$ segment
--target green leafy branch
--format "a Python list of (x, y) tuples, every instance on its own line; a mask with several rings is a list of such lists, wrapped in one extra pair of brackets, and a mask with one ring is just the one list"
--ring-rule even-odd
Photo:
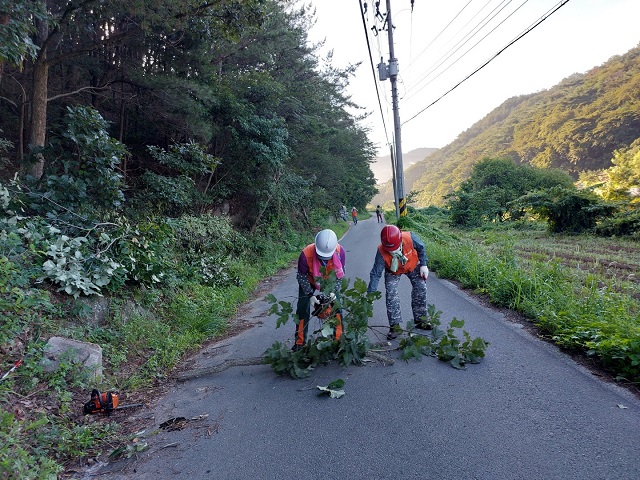
[(435, 306), (431, 304), (428, 307), (426, 321), (431, 324), (433, 328), (430, 335), (415, 333), (413, 322), (408, 322), (407, 336), (399, 341), (402, 352), (402, 358), (406, 360), (413, 358), (420, 359), (423, 355), (436, 357), (442, 361), (449, 362), (455, 369), (464, 369), (466, 365), (479, 363), (484, 356), (489, 343), (480, 337), (472, 338), (466, 330), (462, 330), (462, 339), (456, 335), (456, 329), (462, 329), (465, 321), (454, 317), (446, 328), (441, 328), (440, 319), (442, 312), (435, 310)]
[[(306, 378), (317, 365), (326, 364), (334, 360), (345, 366), (352, 364), (360, 366), (372, 347), (367, 335), (368, 327), (368, 318), (373, 316), (373, 301), (381, 296), (380, 292), (366, 293), (366, 282), (357, 278), (351, 288), (347, 279), (342, 279), (339, 296), (334, 307), (335, 312), (315, 331), (310, 333), (307, 343), (298, 351), (293, 351), (280, 342), (276, 342), (265, 352), (264, 363), (269, 364), (278, 375), (287, 374), (294, 378)], [(478, 363), (484, 356), (489, 343), (479, 337), (473, 339), (465, 329), (459, 338), (455, 330), (464, 327), (464, 321), (454, 318), (446, 328), (442, 328), (440, 320), (442, 313), (430, 303), (424, 321), (431, 324), (433, 328), (429, 335), (415, 333), (413, 321), (407, 323), (407, 336), (399, 341), (403, 359), (415, 358), (419, 359), (424, 355), (437, 357), (439, 360), (449, 362), (454, 368), (463, 369), (467, 364)], [(292, 317), (297, 324), (297, 318), (291, 303), (277, 300), (272, 294), (265, 298), (272, 305), (269, 311), (269, 315), (277, 315), (276, 327), (286, 324)], [(344, 332), (338, 341), (333, 336), (333, 331), (338, 321), (335, 314), (338, 310), (342, 311)], [(332, 291), (336, 285), (335, 275), (331, 274), (328, 280), (321, 281), (321, 290), (327, 293)]]
[[(321, 291), (327, 294), (334, 291), (338, 285), (340, 294), (336, 299), (331, 312), (319, 329), (309, 333), (308, 342), (298, 351), (292, 351), (286, 346), (277, 341), (265, 352), (264, 363), (269, 364), (278, 375), (287, 374), (294, 378), (306, 378), (317, 365), (337, 361), (342, 365), (360, 365), (370, 348), (370, 342), (367, 334), (369, 317), (373, 316), (373, 301), (381, 296), (376, 292), (367, 294), (365, 281), (357, 278), (351, 287), (348, 279), (337, 280), (334, 272), (331, 272), (328, 279), (320, 279)], [(276, 323), (277, 328), (285, 324), (292, 318), (297, 325), (299, 321), (290, 302), (278, 301), (271, 293), (265, 300), (272, 304), (268, 314), (278, 316)], [(340, 311), (342, 318), (343, 332), (339, 339), (335, 339), (334, 330), (340, 320), (336, 316)]]

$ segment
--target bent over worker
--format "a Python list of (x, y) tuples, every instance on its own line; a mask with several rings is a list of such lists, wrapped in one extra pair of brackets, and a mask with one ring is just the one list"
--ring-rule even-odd
[(390, 328), (386, 338), (390, 340), (397, 338), (397, 326), (402, 322), (401, 308), (398, 290), (398, 286), (402, 275), (406, 275), (412, 284), (411, 303), (414, 325), (418, 328), (429, 330), (433, 327), (426, 321), (427, 307), (427, 293), (426, 282), (429, 273), (425, 245), (414, 232), (402, 232), (396, 225), (386, 225), (381, 232), (381, 242), (377, 249), (373, 267), (370, 272), (370, 279), (367, 289), (367, 293), (377, 292), (379, 279), (384, 271), (387, 316)]
[[(319, 232), (315, 237), (314, 243), (310, 244), (303, 249), (298, 259), (297, 278), (299, 288), (297, 309), (296, 313), (299, 321), (296, 327), (295, 341), (292, 351), (300, 350), (307, 340), (310, 312), (320, 303), (315, 293), (320, 290), (320, 279), (329, 277), (330, 272), (334, 272), (338, 280), (343, 278), (346, 259), (346, 254), (344, 249), (338, 242), (336, 234), (330, 229), (326, 229)], [(337, 341), (342, 334), (341, 311), (336, 316), (339, 321), (338, 325), (335, 329), (335, 337)], [(333, 301), (340, 293), (340, 282), (336, 282), (335, 292), (331, 292), (330, 296)], [(323, 266), (325, 270), (323, 275), (320, 270)]]

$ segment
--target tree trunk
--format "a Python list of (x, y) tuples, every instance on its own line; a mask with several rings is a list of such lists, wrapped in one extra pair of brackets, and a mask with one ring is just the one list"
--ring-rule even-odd
[[(33, 80), (31, 98), (30, 137), (29, 135), (30, 149), (34, 149), (45, 145), (47, 122), (48, 71), (49, 67), (47, 60), (46, 45), (40, 51), (38, 56), (33, 65)], [(36, 162), (28, 167), (28, 173), (37, 179), (41, 179), (44, 169), (44, 157), (39, 155)], [(37, 26), (38, 36), (38, 45), (45, 45), (45, 41), (48, 35), (48, 25), (47, 21), (39, 21)]]
[[(9, 23), (10, 19), (11, 18), (7, 15), (3, 15), (5, 16), (0, 16), (0, 25), (5, 25)], [(2, 82), (3, 70), (4, 66), (4, 62), (0, 61), (0, 83)]]

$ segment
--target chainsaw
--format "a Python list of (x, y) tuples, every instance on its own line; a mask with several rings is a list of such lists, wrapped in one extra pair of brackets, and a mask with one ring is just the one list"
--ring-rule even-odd
[(315, 307), (311, 314), (323, 320), (325, 320), (330, 317), (333, 311), (334, 302), (330, 296), (323, 293), (321, 293), (316, 296), (319, 302)]
[(143, 403), (120, 405), (119, 400), (119, 396), (117, 392), (108, 391), (106, 392), (101, 392), (96, 389), (94, 389), (91, 394), (91, 398), (89, 402), (85, 403), (83, 409), (84, 414), (102, 413), (108, 416), (117, 409), (119, 410), (136, 407), (143, 406)]

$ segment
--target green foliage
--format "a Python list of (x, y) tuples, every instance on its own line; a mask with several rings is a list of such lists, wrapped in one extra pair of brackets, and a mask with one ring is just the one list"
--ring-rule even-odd
[[(311, 332), (311, 326), (308, 340), (301, 350), (295, 352), (276, 341), (264, 354), (265, 363), (270, 365), (277, 374), (287, 374), (294, 378), (306, 378), (317, 365), (336, 361), (342, 365), (361, 364), (370, 346), (367, 334), (368, 319), (373, 314), (373, 299), (381, 297), (379, 292), (366, 294), (366, 283), (358, 278), (350, 288), (348, 279), (343, 278), (340, 284), (340, 297), (336, 303), (333, 312), (316, 331)], [(286, 323), (292, 315), (297, 322), (290, 303), (277, 300), (272, 294), (265, 299), (272, 304), (269, 313), (278, 315), (277, 328)], [(328, 279), (321, 280), (321, 290), (327, 294), (332, 291), (336, 283), (335, 273), (331, 272)], [(336, 316), (340, 311), (342, 317), (343, 333), (339, 339), (335, 340), (333, 332), (339, 320)]]
[(117, 170), (127, 155), (127, 151), (124, 145), (109, 136), (107, 123), (96, 110), (86, 107), (68, 107), (64, 120), (64, 124), (51, 141), (51, 145), (40, 153), (51, 160), (46, 173), (30, 194), (31, 200), (30, 207), (38, 213), (44, 214), (63, 215), (77, 221), (77, 215), (95, 215), (101, 212), (120, 208), (124, 200), (122, 175)]
[(42, 417), (35, 421), (26, 424), (17, 420), (14, 415), (0, 408), (0, 475), (4, 478), (43, 478), (50, 479), (57, 478), (57, 474), (63, 471), (62, 466), (41, 451), (30, 451), (28, 439), (31, 432), (41, 428), (47, 424), (47, 417)]
[(429, 304), (427, 314), (423, 320), (431, 324), (433, 328), (430, 335), (424, 335), (417, 333), (413, 330), (413, 322), (408, 322), (408, 335), (400, 340), (400, 347), (402, 351), (402, 357), (405, 361), (411, 358), (420, 359), (422, 355), (433, 356), (452, 365), (455, 369), (463, 369), (466, 365), (479, 363), (484, 356), (489, 343), (480, 337), (472, 338), (466, 330), (462, 330), (462, 340), (456, 333), (456, 329), (462, 329), (465, 322), (454, 317), (447, 328), (442, 329), (440, 319), (442, 311), (436, 311), (434, 304)]
[(84, 247), (88, 240), (84, 237), (70, 238), (64, 235), (48, 246), (46, 254), (49, 258), (43, 265), (44, 279), (48, 279), (62, 286), (58, 289), (77, 298), (81, 294), (87, 295), (100, 294), (100, 289), (111, 281), (117, 270), (121, 268), (120, 264), (109, 258), (105, 257), (100, 258), (96, 256), (90, 259), (86, 257), (88, 253)]
[(532, 190), (559, 187), (571, 188), (573, 184), (571, 177), (567, 174), (558, 170), (547, 170), (534, 168), (526, 165), (519, 166), (509, 159), (485, 159), (473, 166), (470, 178), (463, 183), (460, 188), (447, 196), (449, 213), (452, 225), (467, 226), (478, 226), (487, 221), (501, 221), (521, 218), (523, 214), (522, 207), (513, 201)]
[[(502, 224), (500, 231), (496, 228), (457, 234), (463, 237), (455, 241), (432, 235), (432, 222), (417, 215), (412, 221), (413, 227), (426, 241), (430, 266), (441, 277), (458, 280), (462, 286), (487, 295), (493, 304), (523, 313), (558, 345), (592, 356), (621, 379), (633, 382), (640, 381), (640, 346), (637, 341), (638, 336), (640, 304), (632, 297), (637, 295), (637, 288), (629, 287), (629, 293), (619, 293), (625, 288), (623, 282), (612, 279), (603, 284), (603, 273), (586, 275), (581, 271), (588, 268), (589, 253), (577, 258), (577, 267), (562, 264), (562, 252), (557, 249), (564, 241), (544, 240), (553, 244), (553, 250), (545, 254), (531, 254), (531, 247), (520, 238), (530, 240), (531, 233), (523, 232), (519, 236), (516, 229)], [(574, 236), (566, 242), (569, 247), (566, 259), (571, 259), (584, 247), (595, 240), (581, 240)], [(408, 352), (417, 355), (422, 347), (426, 353), (432, 345), (419, 338)], [(508, 241), (495, 240), (491, 237), (504, 230), (502, 234)], [(632, 247), (620, 246), (622, 252), (632, 252)], [(539, 246), (542, 239), (536, 238), (532, 242)], [(594, 265), (601, 263), (597, 258), (591, 260)], [(603, 247), (595, 245), (593, 250), (597, 251)]]
[(196, 210), (207, 202), (206, 192), (214, 171), (219, 162), (218, 158), (206, 153), (203, 147), (193, 142), (183, 144), (174, 144), (167, 150), (154, 146), (146, 147), (154, 161), (153, 166), (154, 170), (149, 169), (140, 178), (140, 184), (132, 201), (138, 208), (151, 210), (158, 214), (177, 215)]
[(7, 62), (22, 68), (24, 61), (34, 59), (38, 53), (39, 47), (35, 45), (31, 38), (35, 30), (35, 24), (34, 19), (41, 20), (46, 18), (46, 3), (42, 1), (33, 2), (10, 0), (0, 0), (0, 18), (6, 15), (8, 18), (8, 23), (0, 25), (0, 64)]
[(637, 208), (633, 210), (626, 210), (618, 212), (613, 215), (602, 220), (598, 223), (595, 229), (595, 233), (602, 236), (635, 236), (636, 238), (640, 238), (640, 209)]
[[(136, 285), (149, 286), (161, 283), (176, 269), (174, 256), (175, 246), (175, 240), (171, 227), (164, 221), (153, 222), (155, 221), (141, 222), (136, 225), (131, 225), (125, 217), (121, 223), (109, 237), (113, 243), (113, 254), (122, 267), (126, 272), (126, 282), (130, 285)], [(107, 287), (112, 290), (114, 286), (110, 283)]]
[[(316, 366), (336, 359), (340, 365), (360, 365), (371, 347), (366, 333), (368, 328), (368, 318), (372, 316), (373, 301), (381, 296), (380, 292), (366, 293), (366, 283), (359, 278), (355, 280), (353, 288), (348, 288), (348, 281), (343, 279), (341, 286), (341, 297), (336, 308), (346, 312), (343, 318), (344, 332), (338, 341), (332, 338), (336, 320), (335, 316), (329, 317), (299, 351), (292, 351), (280, 342), (275, 342), (265, 353), (264, 360), (278, 375), (287, 374), (293, 378), (306, 378)], [(431, 338), (426, 336), (413, 333), (413, 322), (408, 322), (408, 337), (401, 340), (402, 358), (406, 360), (412, 357), (418, 359), (423, 355), (433, 355), (457, 368), (463, 368), (466, 363), (478, 363), (483, 356), (488, 344), (481, 338), (472, 339), (465, 330), (461, 341), (453, 329), (463, 327), (465, 321), (454, 319), (446, 330), (439, 329), (441, 312), (436, 310), (433, 305), (428, 305), (426, 321), (434, 326)], [(278, 300), (272, 295), (267, 295), (266, 300), (272, 305), (268, 313), (279, 315), (275, 326), (280, 327), (292, 316), (297, 320), (290, 303)], [(330, 292), (336, 276), (332, 273), (328, 281), (323, 284), (323, 291)], [(333, 394), (330, 386), (322, 391)]]
[(2, 328), (0, 328), (0, 345), (10, 344), (14, 339), (22, 336), (29, 331), (38, 331), (50, 323), (50, 314), (55, 311), (48, 292), (41, 290), (29, 288), (26, 281), (23, 277), (21, 267), (5, 258), (0, 257), (0, 308), (2, 312)]
[(598, 221), (611, 215), (617, 209), (614, 205), (603, 202), (598, 196), (589, 191), (579, 191), (574, 188), (555, 187), (550, 189), (535, 191), (521, 197), (512, 203), (515, 207), (529, 210), (547, 221), (550, 231), (556, 233), (562, 232), (577, 233), (594, 231)]
[(206, 214), (201, 216), (186, 215), (169, 222), (176, 242), (181, 253), (178, 262), (181, 266), (182, 274), (209, 286), (238, 286), (242, 284), (242, 269), (247, 267), (241, 259), (252, 257), (247, 239), (233, 228), (229, 218)]
[(346, 393), (341, 389), (345, 386), (345, 381), (341, 379), (338, 379), (331, 382), (325, 387), (321, 386), (316, 386), (320, 391), (317, 396), (323, 396), (328, 395), (332, 398), (341, 398)]

